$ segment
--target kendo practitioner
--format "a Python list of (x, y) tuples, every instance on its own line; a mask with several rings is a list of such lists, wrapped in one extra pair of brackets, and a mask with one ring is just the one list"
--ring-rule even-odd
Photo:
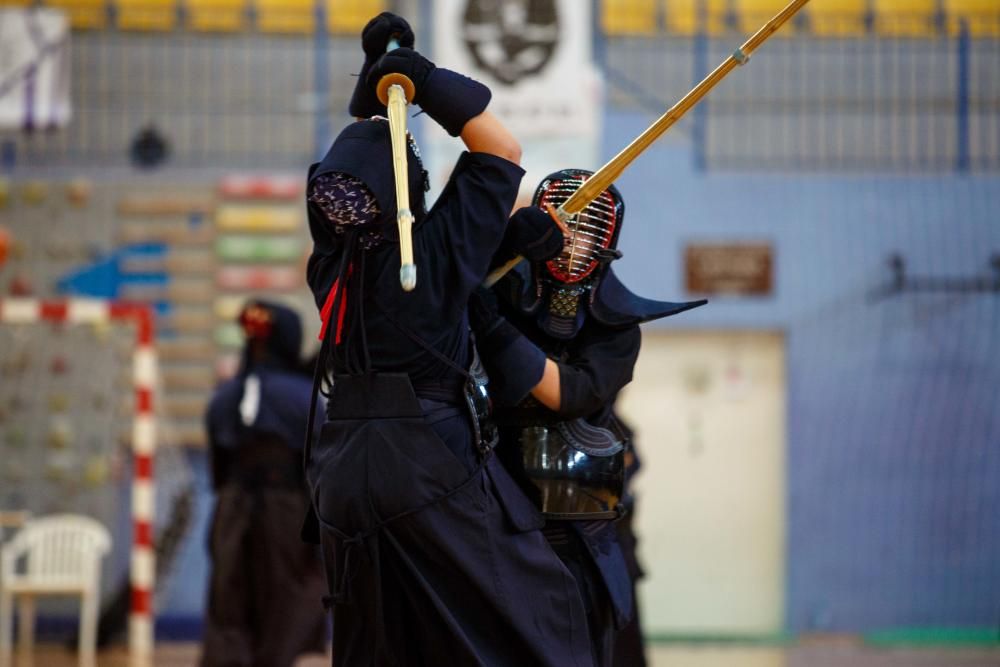
[[(622, 513), (627, 433), (611, 412), (616, 396), (631, 379), (640, 346), (640, 323), (695, 308), (705, 302), (671, 303), (638, 298), (621, 283), (609, 265), (622, 255), (616, 248), (624, 216), (624, 200), (613, 185), (568, 222), (568, 233), (558, 256), (547, 261), (521, 262), (490, 290), (479, 289), (470, 300), (470, 315), (478, 346), (493, 389), (501, 443), (497, 452), (546, 517), (546, 537), (573, 573), (585, 601), (595, 664), (611, 666), (616, 632), (628, 624), (633, 608), (632, 579), (616, 534), (615, 522)], [(532, 206), (517, 213), (533, 222), (540, 235), (553, 224), (542, 208), (560, 206), (592, 173), (571, 168), (548, 175), (536, 190)], [(497, 255), (494, 266), (509, 258)]]
[(634, 433), (629, 424), (623, 420), (617, 410), (612, 413), (612, 417), (624, 433), (628, 446), (624, 453), (625, 481), (622, 504), (623, 510), (622, 515), (615, 525), (618, 540), (630, 579), (632, 596), (632, 610), (630, 618), (626, 625), (617, 632), (614, 644), (612, 666), (617, 667), (643, 667), (647, 666), (641, 621), (636, 594), (637, 583), (644, 577), (645, 573), (638, 558), (638, 539), (634, 531), (636, 502), (636, 498), (632, 490), (632, 481), (641, 467), (641, 460), (635, 442)]
[(310, 378), (301, 373), (299, 354), (302, 336), (301, 319), (291, 308), (254, 299), (243, 307), (238, 319), (246, 340), (239, 372), (215, 390), (206, 415), (212, 478), (216, 501), (209, 537), (211, 567), (201, 667), (290, 667), (302, 653), (325, 653), (327, 621), (321, 602), (325, 584), (319, 549), (301, 541), (298, 528), (310, 502), (300, 461), (312, 394)]
[[(321, 539), (333, 610), (333, 666), (399, 665), (592, 666), (583, 604), (571, 574), (544, 539), (541, 514), (495, 458), (482, 374), (476, 367), (467, 314), (468, 297), (485, 276), (491, 258), (501, 241), (522, 175), (519, 144), (486, 109), (491, 95), (486, 85), (437, 66), (412, 49), (415, 37), (405, 21), (385, 12), (371, 21), (361, 35), (366, 58), (349, 109), (358, 120), (342, 130), (323, 160), (309, 168), (307, 202), (314, 247), (306, 271), (324, 322), (316, 385), (329, 396), (324, 425), (305, 457), (315, 513), (305, 521), (304, 536)], [(405, 74), (415, 85), (414, 105), (467, 146), (434, 206), (424, 207), (426, 177), (414, 141), (409, 140), (407, 158), (417, 282), (412, 292), (402, 290), (389, 126), (373, 90), (377, 80), (390, 72)], [(386, 54), (390, 36), (401, 46)]]

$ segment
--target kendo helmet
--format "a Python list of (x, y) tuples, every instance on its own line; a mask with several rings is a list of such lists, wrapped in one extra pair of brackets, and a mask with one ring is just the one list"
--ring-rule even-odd
[(302, 338), (302, 326), (300, 316), (292, 309), (283, 305), (263, 300), (255, 299), (247, 302), (241, 310), (237, 320), (246, 340), (247, 364), (251, 361), (251, 349), (259, 348), (264, 357), (286, 367), (294, 367), (298, 365)]
[[(348, 219), (330, 220), (336, 225), (378, 226), (389, 232), (394, 228), (397, 213), (394, 172), (389, 124), (387, 119), (378, 116), (353, 122), (340, 133), (324, 158), (310, 174), (307, 195), (310, 201), (330, 210), (316, 199), (315, 186), (319, 178), (333, 174), (345, 175), (355, 182), (353, 187), (364, 187), (374, 198), (378, 207), (367, 217), (356, 212)], [(416, 143), (411, 134), (407, 133), (407, 161), (410, 207), (416, 224), (423, 220), (426, 212), (425, 193), (429, 188), (429, 180)], [(359, 194), (351, 191), (352, 184), (346, 182), (335, 184), (345, 203)], [(326, 198), (339, 196), (337, 191)]]
[[(567, 220), (568, 233), (564, 234), (564, 246), (560, 254), (535, 271), (539, 294), (546, 303), (540, 314), (539, 325), (549, 334), (558, 338), (571, 338), (580, 330), (585, 314), (582, 306), (603, 276), (606, 265), (621, 255), (616, 249), (624, 215), (624, 200), (613, 184), (603, 191), (581, 211)], [(535, 191), (532, 203), (537, 206), (557, 208), (567, 200), (593, 172), (581, 169), (564, 169), (546, 176)]]
[[(584, 282), (603, 264), (618, 256), (613, 252), (616, 247), (624, 214), (624, 201), (616, 188), (612, 184), (579, 213), (571, 217), (567, 224), (569, 231), (565, 236), (563, 250), (559, 255), (546, 263), (546, 268), (550, 276), (559, 283), (572, 284)], [(545, 208), (549, 205), (557, 209), (594, 173), (583, 169), (564, 169), (549, 175), (541, 181), (533, 197), (533, 205)]]

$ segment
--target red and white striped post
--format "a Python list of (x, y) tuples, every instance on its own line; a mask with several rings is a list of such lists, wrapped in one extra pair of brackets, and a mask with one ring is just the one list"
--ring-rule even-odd
[(134, 466), (132, 488), (133, 543), (130, 563), (131, 609), (129, 625), (129, 645), (130, 661), (133, 667), (145, 667), (152, 664), (154, 641), (153, 612), (153, 592), (155, 585), (155, 559), (153, 532), (155, 490), (153, 468), (156, 440), (155, 418), (153, 413), (157, 367), (154, 345), (154, 322), (151, 308), (145, 304), (116, 302), (96, 299), (42, 300), (30, 298), (0, 299), (0, 324), (27, 324), (41, 321), (64, 322), (75, 324), (97, 324), (115, 321), (132, 321), (136, 326), (136, 343), (133, 355), (133, 384), (135, 401), (132, 437)]

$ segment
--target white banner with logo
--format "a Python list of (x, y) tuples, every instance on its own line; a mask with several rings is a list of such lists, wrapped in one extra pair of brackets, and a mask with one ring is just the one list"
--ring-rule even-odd
[[(544, 176), (558, 169), (572, 167), (596, 169), (599, 156), (602, 111), (604, 102), (602, 78), (593, 61), (591, 3), (578, 0), (435, 0), (433, 12), (433, 54), (428, 54), (438, 66), (452, 69), (485, 83), (494, 93), (489, 108), (521, 142), (524, 156), (521, 164), (528, 171), (522, 183), (522, 196), (527, 196)], [(460, 140), (449, 137), (432, 122), (428, 122), (426, 155), (434, 193), (440, 190), (463, 147)]]
[(1, 8), (0, 13), (0, 129), (47, 129), (66, 126), (71, 119), (69, 49), (69, 29), (66, 17), (62, 12), (50, 9), (27, 9)]

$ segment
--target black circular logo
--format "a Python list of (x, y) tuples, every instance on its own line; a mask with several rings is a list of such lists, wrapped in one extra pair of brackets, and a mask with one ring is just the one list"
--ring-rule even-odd
[(502, 83), (512, 85), (524, 78), (537, 74), (542, 71), (550, 60), (558, 42), (559, 28), (555, 0), (467, 0), (463, 18), (464, 41), (477, 65), (490, 73)]

